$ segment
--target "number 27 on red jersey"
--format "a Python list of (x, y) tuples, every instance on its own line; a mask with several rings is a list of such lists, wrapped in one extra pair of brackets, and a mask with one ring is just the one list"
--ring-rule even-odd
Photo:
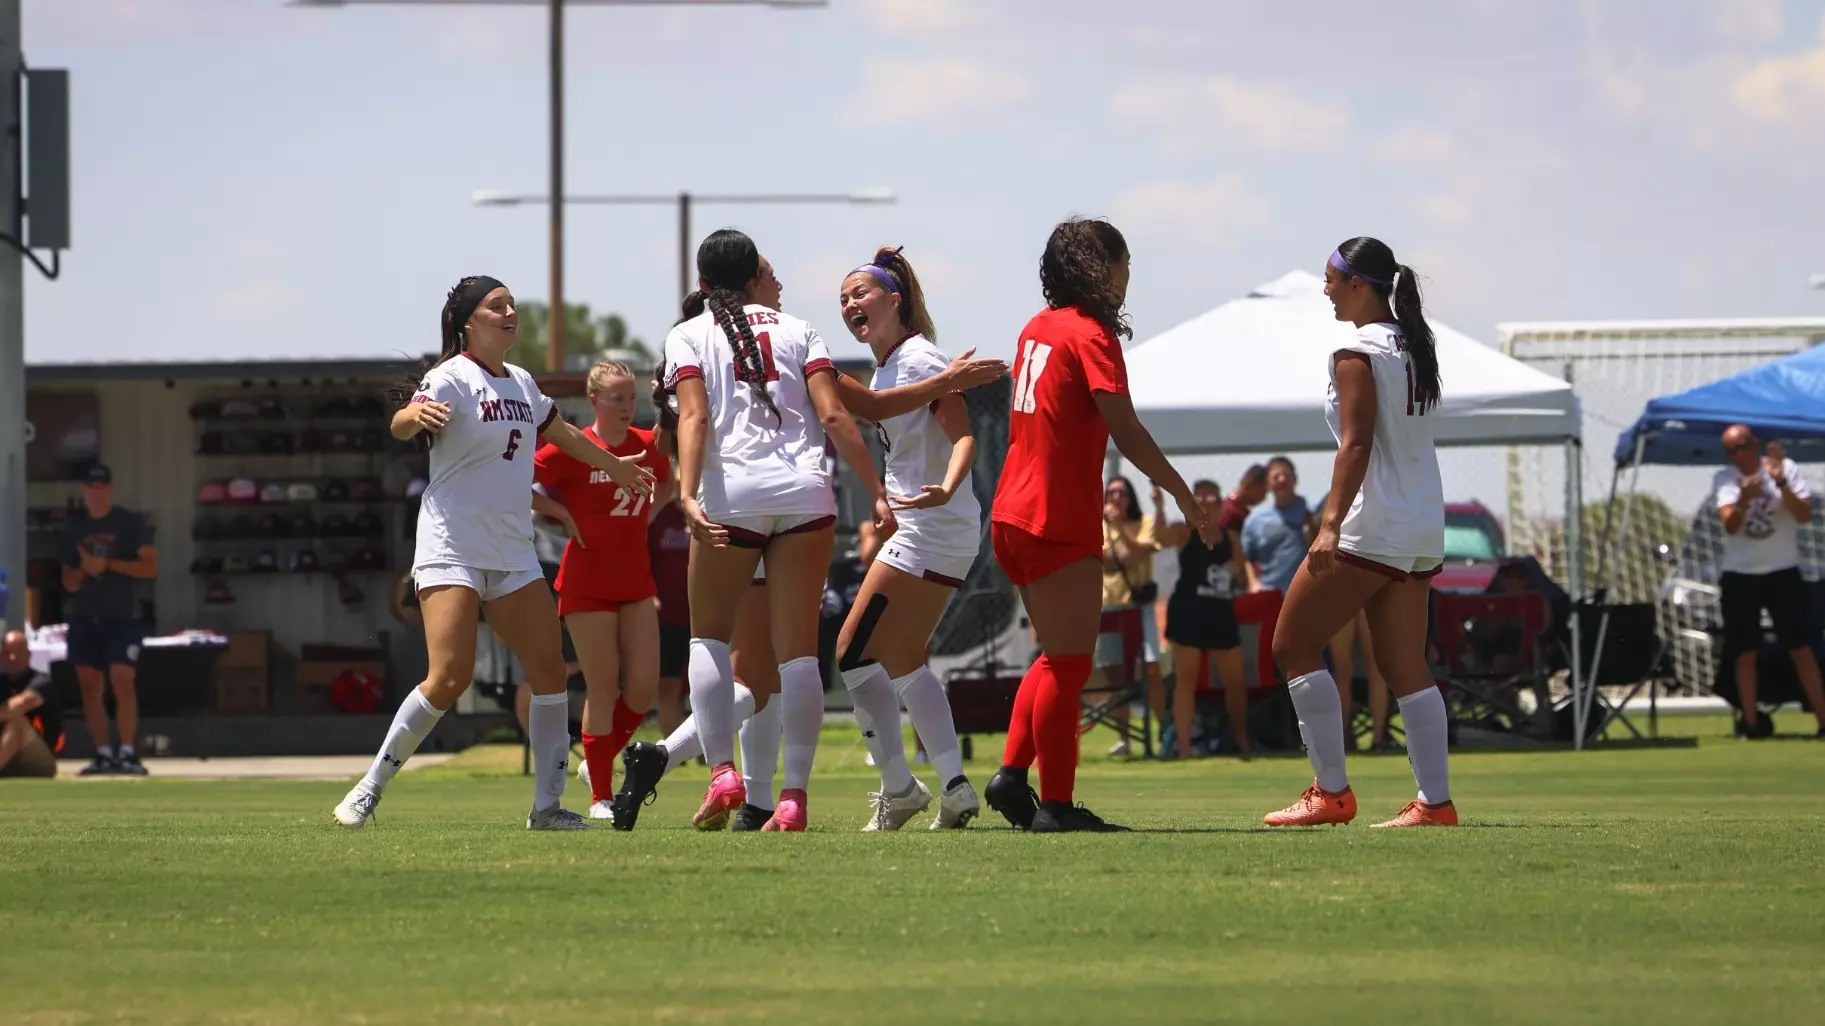
[(1015, 386), (1013, 408), (1017, 412), (1034, 413), (1036, 409), (1035, 395), (1039, 380), (1046, 368), (1053, 346), (1033, 340), (1026, 340), (1023, 344), (1020, 374)]

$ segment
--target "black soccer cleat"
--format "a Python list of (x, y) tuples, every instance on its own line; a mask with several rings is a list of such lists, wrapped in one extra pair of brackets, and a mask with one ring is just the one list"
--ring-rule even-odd
[(113, 756), (104, 756), (97, 753), (90, 763), (79, 771), (79, 776), (115, 775), (118, 771), (118, 764)]
[(146, 769), (138, 758), (136, 753), (129, 752), (120, 754), (116, 757), (114, 772), (121, 775), (138, 776), (148, 776)]
[(985, 789), (985, 798), (991, 808), (1002, 815), (1015, 830), (1030, 830), (1039, 804), (1037, 795), (1028, 784), (1026, 772), (1003, 766), (992, 777)]
[(773, 810), (763, 809), (750, 803), (744, 803), (731, 819), (729, 829), (734, 832), (749, 832), (760, 831), (773, 815)]
[(1083, 806), (1060, 802), (1040, 802), (1029, 829), (1035, 833), (1068, 832), (1129, 832), (1128, 827), (1108, 823)]
[(669, 758), (664, 748), (657, 744), (645, 742), (633, 742), (623, 750), (624, 776), (623, 784), (611, 803), (613, 829), (620, 831), (630, 831), (634, 828), (640, 809), (655, 800), (657, 787), (667, 768)]

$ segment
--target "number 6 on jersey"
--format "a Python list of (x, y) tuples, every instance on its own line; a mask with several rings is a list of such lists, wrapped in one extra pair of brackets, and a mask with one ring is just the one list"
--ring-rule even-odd
[(1015, 386), (1013, 407), (1016, 412), (1034, 413), (1036, 408), (1035, 393), (1038, 381), (1046, 368), (1053, 346), (1033, 340), (1026, 340), (1023, 344), (1023, 349), (1020, 374)]

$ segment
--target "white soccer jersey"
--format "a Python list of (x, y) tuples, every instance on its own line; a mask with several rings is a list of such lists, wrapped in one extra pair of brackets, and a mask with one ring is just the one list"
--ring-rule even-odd
[[(1758, 470), (1750, 489), (1744, 489), (1741, 474), (1731, 466), (1714, 475), (1713, 490), (1718, 508), (1746, 503), (1744, 523), (1736, 534), (1723, 534), (1721, 571), (1749, 574), (1765, 574), (1800, 566), (1799, 523), (1782, 503), (1779, 488), (1764, 470)], [(1810, 501), (1811, 493), (1796, 464), (1790, 459), (1783, 462), (1783, 472), (1791, 490), (1796, 496)]]
[(824, 454), (825, 436), (806, 389), (809, 377), (818, 371), (836, 372), (824, 341), (805, 321), (752, 303), (744, 309), (761, 351), (768, 391), (778, 409), (779, 419), (760, 405), (735, 362), (735, 351), (709, 311), (674, 328), (666, 340), (667, 388), (691, 376), (702, 379), (708, 397), (711, 435), (706, 448), (698, 501), (709, 519), (794, 514), (834, 515), (837, 507)]
[[(886, 487), (890, 494), (917, 497), (923, 485), (943, 484), (953, 447), (930, 406), (879, 423), (880, 435), (886, 451)], [(895, 510), (898, 527), (893, 542), (917, 551), (956, 556), (974, 556), (980, 548), (981, 515), (971, 476), (967, 474), (949, 502), (937, 508)], [(916, 334), (897, 345), (875, 371), (871, 387), (877, 391), (927, 380), (945, 370), (949, 362), (935, 344)]]
[[(1436, 408), (1423, 412), (1414, 395), (1414, 370), (1397, 325), (1371, 324), (1358, 329), (1356, 340), (1336, 352), (1366, 354), (1373, 371), (1376, 396), (1376, 414), (1370, 460), (1363, 484), (1342, 524), (1339, 543), (1343, 549), (1365, 555), (1443, 557), (1444, 503), (1433, 429)], [(1334, 353), (1325, 415), (1332, 434), (1341, 441)]]
[(450, 406), (450, 422), (434, 437), (430, 452), (430, 475), (417, 523), (415, 566), (442, 561), (484, 570), (537, 569), (530, 498), (538, 436), (557, 414), (554, 401), (542, 394), (529, 372), (510, 364), (499, 378), (466, 353), (443, 362), (428, 372), (412, 402), (436, 401)]

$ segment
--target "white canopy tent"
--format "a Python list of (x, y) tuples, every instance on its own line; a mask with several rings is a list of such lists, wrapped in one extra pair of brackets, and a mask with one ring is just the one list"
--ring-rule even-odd
[[(1353, 327), (1336, 320), (1321, 279), (1296, 270), (1130, 349), (1124, 356), (1136, 411), (1166, 454), (1181, 455), (1328, 449), (1336, 445), (1324, 421), (1330, 356), (1352, 338)], [(1439, 446), (1563, 445), (1567, 456), (1566, 505), (1567, 590), (1576, 598), (1581, 594), (1581, 414), (1572, 386), (1433, 320), (1444, 390), (1435, 430)], [(1572, 618), (1572, 687), (1576, 710), (1587, 709), (1577, 616)], [(1581, 721), (1575, 735), (1580, 748), (1584, 740)]]
[[(1183, 455), (1330, 448), (1335, 444), (1324, 422), (1329, 356), (1352, 337), (1353, 327), (1336, 320), (1320, 279), (1308, 272), (1294, 271), (1128, 350), (1126, 360), (1135, 409), (1166, 453)], [(1433, 320), (1445, 393), (1435, 430), (1439, 445), (1562, 444), (1580, 437), (1580, 414), (1571, 385), (1504, 355)]]

